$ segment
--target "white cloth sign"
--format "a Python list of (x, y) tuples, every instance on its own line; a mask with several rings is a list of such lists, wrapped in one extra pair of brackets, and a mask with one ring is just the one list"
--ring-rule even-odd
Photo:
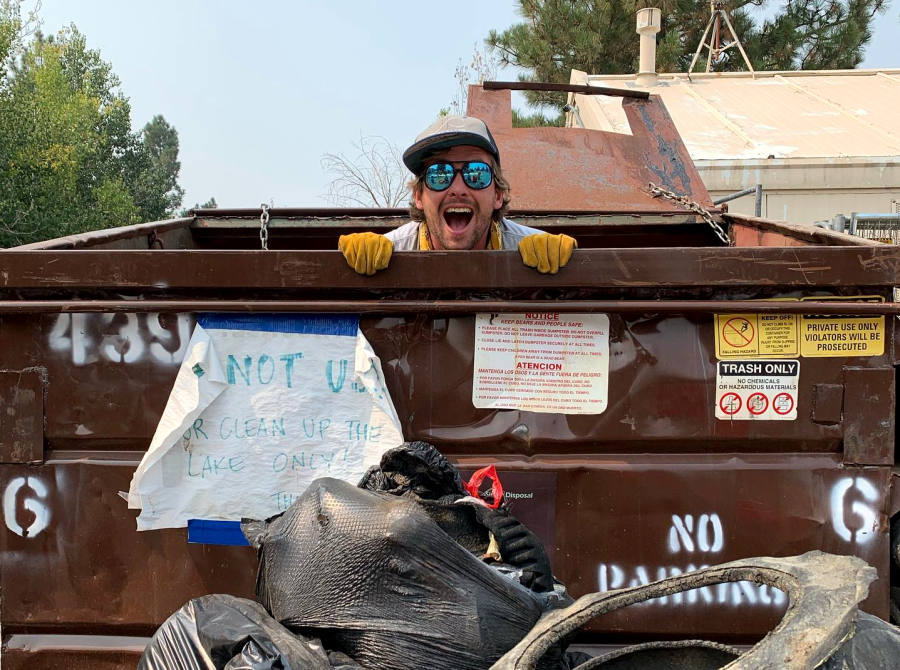
[(383, 452), (403, 442), (399, 420), (385, 386), (381, 363), (359, 329), (356, 316), (232, 315), (201, 315), (151, 445), (134, 475), (128, 498), (130, 508), (139, 508), (138, 530), (186, 526), (189, 519), (236, 520), (246, 517), (262, 519), (283, 511), (317, 478), (330, 475), (356, 484), (367, 468), (378, 463)]

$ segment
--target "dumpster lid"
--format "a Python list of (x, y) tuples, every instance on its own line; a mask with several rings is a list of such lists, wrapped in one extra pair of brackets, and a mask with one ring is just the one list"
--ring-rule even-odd
[[(499, 82), (485, 82), (483, 86), (469, 86), (467, 114), (483, 119), (488, 124), (503, 156), (503, 171), (512, 186), (512, 205), (518, 209), (565, 211), (589, 211), (611, 213), (669, 213), (686, 211), (666, 200), (652, 197), (648, 184), (652, 182), (710, 208), (714, 207), (710, 197), (669, 114), (659, 96), (633, 97), (630, 91), (622, 92), (622, 105), (630, 126), (631, 134), (567, 127), (512, 128), (511, 88), (521, 88), (513, 82), (502, 83), (507, 88), (496, 90)], [(612, 90), (603, 89), (605, 94), (621, 95)], [(555, 85), (553, 90), (561, 90), (564, 85)]]

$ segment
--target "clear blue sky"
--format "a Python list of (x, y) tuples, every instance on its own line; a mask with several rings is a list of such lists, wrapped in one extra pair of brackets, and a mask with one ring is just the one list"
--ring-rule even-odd
[[(504, 29), (518, 20), (514, 0), (451, 2), (336, 0), (332, 2), (155, 0), (139, 2), (116, 0), (43, 0), (40, 16), (47, 34), (73, 22), (115, 70), (132, 105), (132, 122), (137, 129), (160, 113), (178, 129), (186, 207), (214, 196), (221, 207), (253, 207), (272, 199), (277, 206), (323, 207), (328, 176), (321, 171), (320, 158), (324, 152), (352, 152), (349, 142), (363, 135), (382, 135), (403, 149), (451, 102), (457, 86), (453, 74), (459, 58), (467, 63), (490, 29)], [(875, 34), (862, 67), (900, 67), (900, 1), (896, 0), (886, 15), (877, 17)], [(497, 79), (515, 79), (514, 73), (500, 71)]]

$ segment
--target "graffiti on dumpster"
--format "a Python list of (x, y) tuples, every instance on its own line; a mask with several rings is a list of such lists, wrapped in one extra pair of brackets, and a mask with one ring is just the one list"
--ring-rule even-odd
[(51, 350), (63, 352), (70, 356), (72, 364), (80, 366), (103, 360), (115, 363), (134, 363), (146, 360), (165, 365), (179, 365), (183, 359), (190, 339), (190, 317), (185, 314), (174, 315), (121, 313), (117, 314), (72, 313), (59, 315), (49, 333), (49, 345)]
[[(6, 525), (9, 530), (22, 537), (32, 538), (38, 535), (48, 526), (50, 518), (49, 508), (45, 504), (48, 492), (44, 483), (38, 477), (15, 477), (8, 485), (3, 496), (3, 512)], [(33, 492), (33, 496), (29, 496), (29, 490)]]
[[(786, 602), (786, 596), (781, 590), (745, 581), (708, 586), (650, 600), (645, 604), (654, 605), (677, 605), (702, 603), (739, 606), (743, 605), (780, 606)], [(624, 568), (611, 564), (600, 564), (598, 570), (600, 591), (605, 591), (647, 584), (659, 580), (710, 567), (708, 564), (689, 564), (683, 569), (674, 566), (652, 569), (645, 566), (637, 566), (627, 572)]]
[[(685, 555), (691, 562), (681, 566), (672, 565), (655, 567), (640, 565), (631, 567), (610, 563), (601, 563), (598, 567), (598, 583), (600, 591), (637, 586), (700, 569), (721, 561), (721, 557), (713, 555), (722, 553), (725, 545), (725, 532), (720, 516), (715, 513), (672, 515), (665, 543), (670, 554)], [(877, 511), (872, 504), (878, 501), (878, 490), (868, 479), (859, 476), (842, 478), (831, 488), (830, 501), (831, 522), (834, 531), (842, 540), (860, 545), (868, 543), (877, 535), (879, 524)], [(782, 606), (786, 601), (786, 594), (776, 589), (747, 582), (719, 584), (649, 601), (653, 605), (711, 604), (732, 605)]]
[[(878, 514), (871, 506), (860, 500), (855, 500), (847, 505), (852, 495), (870, 502), (875, 502), (878, 498), (877, 490), (871, 482), (861, 477), (848, 477), (842, 479), (833, 487), (830, 501), (833, 527), (838, 536), (846, 542), (854, 542), (861, 545), (869, 542), (876, 536), (878, 529)], [(861, 523), (853, 521), (846, 516), (847, 509), (861, 521)], [(848, 526), (848, 522), (855, 525), (854, 530)]]
[[(646, 584), (692, 571), (709, 567), (708, 559), (713, 564), (721, 561), (714, 555), (723, 552), (725, 540), (724, 528), (720, 516), (715, 513), (705, 513), (700, 515), (672, 515), (667, 541), (667, 548), (671, 554), (687, 554), (695, 558), (696, 562), (681, 567), (673, 566), (650, 567), (642, 565), (629, 568), (614, 564), (601, 563), (598, 567), (599, 590), (603, 591)], [(786, 602), (786, 596), (782, 591), (763, 585), (742, 581), (705, 587), (651, 600), (647, 604), (660, 605), (677, 605), (702, 603), (738, 606), (742, 605), (779, 606)]]
[(721, 551), (724, 545), (724, 533), (722, 523), (717, 513), (700, 515), (695, 528), (694, 515), (673, 515), (671, 527), (669, 533), (668, 547), (671, 553), (682, 551), (693, 553), (697, 547), (703, 553), (717, 553)]

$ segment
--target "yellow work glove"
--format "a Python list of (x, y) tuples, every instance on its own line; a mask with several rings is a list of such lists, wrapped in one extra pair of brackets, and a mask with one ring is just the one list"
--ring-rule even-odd
[(387, 268), (393, 251), (393, 244), (386, 236), (370, 232), (365, 232), (339, 236), (339, 248), (350, 266), (359, 274), (372, 275), (377, 271)]
[(560, 268), (567, 264), (574, 250), (578, 247), (577, 242), (573, 237), (563, 234), (538, 233), (527, 236), (519, 242), (518, 247), (524, 264), (529, 267), (534, 267), (541, 273), (556, 274)]

